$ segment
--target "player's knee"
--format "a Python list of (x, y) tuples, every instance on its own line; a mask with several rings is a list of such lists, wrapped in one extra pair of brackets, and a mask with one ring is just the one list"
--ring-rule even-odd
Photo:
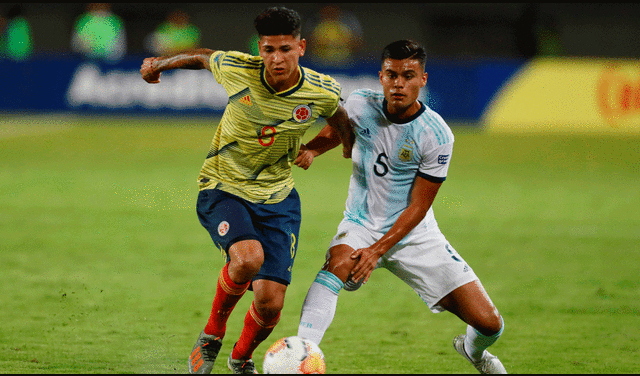
[(263, 261), (263, 257), (256, 257), (252, 258), (246, 258), (240, 259), (235, 261), (234, 265), (237, 270), (243, 274), (248, 275), (255, 276), (261, 268)]
[(252, 277), (256, 275), (260, 269), (264, 261), (264, 253), (259, 242), (251, 240), (251, 241), (238, 242), (230, 247), (231, 264), (234, 270), (243, 275)]
[(340, 258), (332, 258), (329, 260), (327, 270), (338, 277), (344, 284), (342, 288), (346, 291), (355, 291), (359, 289), (363, 283), (363, 279), (359, 282), (354, 282), (351, 278), (351, 273), (350, 273), (356, 263), (348, 257), (342, 257)]
[[(350, 272), (355, 264), (355, 262), (348, 257), (342, 257), (331, 256), (325, 265), (323, 269), (329, 271), (337, 277), (344, 283), (348, 282), (349, 278)], [(352, 291), (351, 289), (347, 291)]]

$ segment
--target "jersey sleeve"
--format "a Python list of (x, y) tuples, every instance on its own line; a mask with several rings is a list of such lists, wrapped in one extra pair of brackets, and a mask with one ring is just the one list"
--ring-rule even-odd
[(226, 52), (222, 51), (215, 51), (211, 54), (209, 62), (211, 71), (215, 79), (219, 84), (224, 85), (224, 77), (222, 73), (222, 62), (226, 56)]
[(348, 113), (354, 112), (355, 109), (354, 102), (358, 100), (354, 97), (354, 93), (352, 92), (346, 100), (343, 106), (344, 108), (347, 112)]
[(320, 116), (327, 118), (333, 116), (339, 107), (341, 95), (341, 86), (336, 80), (329, 76), (323, 74), (319, 74), (321, 82), (321, 86), (323, 87), (330, 98), (327, 102), (327, 104), (323, 106)]
[(450, 163), (453, 147), (453, 142), (441, 145), (439, 145), (423, 153), (423, 158), (420, 164), (417, 175), (435, 183), (441, 183), (445, 181)]
[(437, 183), (445, 182), (452, 155), (454, 140), (454, 136), (450, 128), (440, 115), (427, 108), (426, 118), (424, 132), (422, 134), (424, 142), (420, 142), (422, 159), (418, 171), (418, 175), (430, 181)]
[(353, 124), (356, 128), (360, 125), (361, 114), (363, 110), (367, 104), (361, 90), (354, 90), (349, 96), (345, 102), (343, 106), (347, 113), (350, 119), (353, 120)]

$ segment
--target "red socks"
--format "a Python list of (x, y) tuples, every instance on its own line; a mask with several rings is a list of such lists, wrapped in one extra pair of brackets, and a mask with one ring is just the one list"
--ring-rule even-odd
[(270, 335), (280, 318), (280, 313), (273, 319), (269, 321), (266, 321), (260, 316), (255, 308), (254, 302), (250, 308), (245, 317), (243, 329), (239, 339), (232, 352), (232, 359), (251, 359), (254, 350)]
[[(237, 284), (230, 279), (228, 272), (228, 262), (221, 271), (218, 280), (215, 298), (213, 302), (211, 314), (207, 324), (204, 329), (205, 334), (223, 338), (226, 332), (226, 324), (229, 316), (250, 285), (250, 281), (244, 284)], [(243, 329), (239, 339), (234, 348), (232, 354), (232, 359), (250, 359), (255, 349), (270, 335), (280, 318), (280, 312), (274, 319), (266, 320), (260, 316), (255, 308), (255, 303), (252, 303), (250, 308), (245, 317)]]
[(237, 303), (242, 297), (247, 290), (251, 281), (241, 285), (237, 284), (230, 279), (228, 272), (228, 262), (220, 272), (217, 285), (216, 294), (213, 303), (211, 314), (204, 330), (205, 334), (210, 335), (214, 335), (223, 339), (226, 331), (226, 324), (229, 316)]

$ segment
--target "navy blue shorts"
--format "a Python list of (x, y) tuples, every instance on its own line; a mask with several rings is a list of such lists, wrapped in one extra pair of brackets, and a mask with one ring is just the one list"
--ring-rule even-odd
[(275, 281), (288, 286), (291, 281), (291, 273), (297, 251), (297, 243), (301, 221), (300, 197), (294, 188), (287, 198), (278, 204), (255, 204), (234, 195), (215, 189), (206, 189), (199, 192), (196, 209), (200, 222), (208, 231), (215, 245), (227, 254), (227, 261), (230, 260), (228, 252), (230, 246), (239, 241), (251, 239), (260, 241), (264, 252), (264, 262), (260, 270), (253, 280), (264, 279)]

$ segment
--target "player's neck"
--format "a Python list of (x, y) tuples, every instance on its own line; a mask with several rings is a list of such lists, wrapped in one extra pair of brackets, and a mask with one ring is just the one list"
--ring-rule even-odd
[(285, 91), (295, 86), (299, 82), (301, 75), (299, 65), (294, 71), (287, 79), (275, 81), (271, 75), (266, 72), (265, 79), (268, 85), (277, 93)]
[(400, 107), (391, 106), (385, 99), (385, 110), (386, 114), (392, 121), (397, 120), (400, 122), (411, 118), (419, 112), (422, 108), (422, 104), (417, 100), (407, 107), (399, 108)]

